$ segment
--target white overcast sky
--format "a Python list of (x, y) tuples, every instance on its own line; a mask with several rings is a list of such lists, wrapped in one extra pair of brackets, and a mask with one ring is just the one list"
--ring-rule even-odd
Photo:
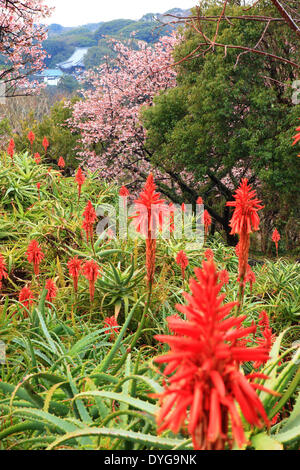
[(176, 8), (188, 9), (196, 5), (199, 1), (195, 0), (46, 0), (45, 3), (50, 6), (55, 6), (56, 9), (51, 18), (47, 19), (47, 23), (58, 23), (64, 26), (74, 26), (122, 18), (127, 19), (132, 19), (136, 20), (141, 18), (145, 13), (163, 13), (169, 9)]

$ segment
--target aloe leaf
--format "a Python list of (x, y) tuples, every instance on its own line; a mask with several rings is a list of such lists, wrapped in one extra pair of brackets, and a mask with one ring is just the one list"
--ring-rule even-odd
[(133, 398), (128, 395), (122, 393), (118, 393), (102, 391), (86, 391), (88, 392), (83, 392), (79, 394), (74, 397), (75, 400), (82, 398), (89, 398), (87, 397), (93, 398), (98, 397), (105, 398), (125, 403), (133, 407), (133, 409), (138, 409), (147, 413), (151, 415), (151, 416), (155, 416), (158, 410), (157, 406), (151, 404), (151, 403), (147, 402), (134, 398)]
[(132, 318), (137, 308), (140, 304), (144, 296), (141, 296), (141, 297), (132, 309), (127, 318), (111, 350), (97, 367), (94, 369), (93, 374), (101, 373), (106, 371), (111, 363), (115, 355), (119, 349), (124, 336)]
[(173, 449), (178, 446), (185, 447), (184, 442), (188, 443), (186, 448), (190, 449), (192, 448), (191, 444), (187, 441), (175, 439), (170, 439), (159, 437), (154, 436), (147, 434), (138, 433), (131, 431), (127, 431), (105, 428), (88, 428), (69, 433), (62, 437), (57, 439), (56, 441), (48, 446), (47, 450), (51, 450), (67, 441), (71, 439), (78, 438), (84, 436), (99, 436), (97, 437), (106, 436), (115, 439), (119, 439), (145, 445), (146, 446), (157, 449)]
[(251, 442), (252, 446), (257, 450), (283, 450), (283, 446), (281, 443), (274, 439), (272, 437), (265, 433), (260, 433), (252, 437)]

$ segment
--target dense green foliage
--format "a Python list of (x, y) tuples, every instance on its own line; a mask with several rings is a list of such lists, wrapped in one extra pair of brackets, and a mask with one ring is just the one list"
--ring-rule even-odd
[(119, 19), (117, 20), (113, 20), (102, 24), (98, 29), (95, 34), (95, 39), (99, 40), (105, 36), (114, 36), (121, 33), (123, 28), (124, 28), (136, 22), (133, 20)]
[[(187, 277), (193, 275), (193, 268), (201, 266), (206, 247), (212, 248), (218, 268), (229, 270), (230, 284), (222, 289), (229, 302), (236, 297), (237, 258), (233, 250), (227, 247), (216, 237), (209, 237), (208, 246), (198, 249), (189, 247), (186, 240), (159, 240), (156, 275), (151, 303), (142, 337), (137, 336), (136, 331), (144, 310), (147, 288), (144, 276), (144, 240), (105, 240), (102, 236), (96, 241), (94, 253), (81, 234), (82, 213), (88, 199), (96, 206), (103, 203), (117, 204), (118, 189), (90, 174), (83, 187), (81, 202), (77, 204), (77, 188), (73, 178), (67, 178), (43, 164), (37, 165), (27, 152), (14, 157), (14, 167), (8, 155), (1, 156), (0, 183), (0, 210), (4, 217), (0, 229), (1, 251), (8, 263), (8, 279), (4, 279), (0, 300), (0, 337), (7, 345), (7, 362), (0, 366), (1, 449), (41, 449), (50, 448), (87, 449), (191, 449), (191, 442), (183, 433), (175, 436), (168, 431), (157, 437), (155, 420), (157, 402), (149, 393), (160, 393), (162, 389), (161, 375), (152, 358), (163, 349), (152, 339), (155, 333), (166, 332), (166, 318), (176, 312), (175, 303), (183, 303), (182, 292), (188, 288), (175, 261), (178, 250), (185, 249), (190, 261)], [(282, 394), (279, 406), (278, 397), (259, 392), (270, 419), (280, 410), (280, 417), (270, 431), (247, 429), (251, 443), (248, 448), (267, 449), (297, 449), (300, 439), (299, 412), (296, 389), (299, 382), (299, 372), (294, 349), (290, 349), (292, 343), (299, 335), (299, 265), (281, 260), (254, 267), (257, 278), (252, 294), (247, 286), (243, 313), (247, 315), (247, 325), (256, 320), (261, 309), (267, 310), (273, 329), (280, 335), (272, 350), (272, 358), (264, 369), (270, 377), (267, 384)], [(103, 269), (102, 278), (97, 280), (95, 301), (90, 305), (87, 280), (81, 278), (77, 297), (73, 291), (66, 262), (76, 254), (85, 259), (95, 259)], [(39, 281), (32, 277), (32, 267), (26, 260), (25, 254), (29, 241), (36, 238), (47, 256), (42, 264)], [(35, 305), (26, 311), (18, 301), (18, 292), (29, 282), (36, 299)], [(44, 281), (50, 277), (56, 281), (58, 294), (52, 305), (45, 301)], [(105, 327), (103, 319), (118, 314), (119, 327), (113, 332)], [(39, 200), (36, 182), (42, 182)], [(294, 354), (294, 361), (286, 360)]]
[(91, 47), (88, 51), (84, 58), (84, 63), (87, 69), (88, 69), (99, 66), (99, 64), (103, 63), (105, 57), (115, 57), (115, 53), (112, 49), (107, 39), (99, 39), (97, 46)]
[[(300, 106), (291, 104), (291, 81), (296, 78), (295, 70), (288, 64), (275, 64), (272, 58), (248, 53), (238, 56), (242, 51), (228, 48), (225, 55), (222, 46), (182, 62), (178, 67), (178, 86), (155, 98), (155, 106), (147, 108), (143, 114), (143, 121), (147, 131), (147, 148), (152, 153), (151, 162), (159, 167), (179, 174), (186, 170), (191, 176), (187, 182), (187, 197), (192, 201), (196, 199), (198, 194), (195, 190), (200, 183), (206, 204), (211, 206), (211, 212), (217, 222), (227, 231), (228, 215), (224, 209), (224, 203), (232, 198), (232, 189), (236, 188), (242, 175), (248, 175), (252, 182), (259, 182), (259, 193), (264, 195), (264, 201), (266, 205), (264, 231), (268, 236), (273, 224), (280, 220), (285, 220), (286, 224), (293, 225), (299, 216), (299, 161), (295, 150), (291, 145), (295, 124), (299, 115)], [(221, 22), (218, 37), (218, 43), (255, 46), (261, 35), (263, 27), (259, 22), (233, 20), (234, 28), (228, 21)], [(284, 25), (272, 24), (263, 38), (266, 44), (276, 44), (278, 56), (283, 55), (289, 43), (289, 59), (297, 61), (298, 52), (295, 35)], [(178, 46), (174, 60), (182, 60), (197, 47), (202, 38), (191, 28), (186, 28), (184, 41)], [(268, 16), (269, 9), (260, 3), (255, 9), (247, 13)], [(208, 37), (214, 37), (215, 23), (203, 23), (204, 31)], [(239, 7), (228, 7), (227, 15), (248, 14)], [(204, 12), (208, 15), (220, 15), (220, 8), (211, 7)]]
[(61, 79), (58, 85), (58, 90), (62, 90), (60, 91), (65, 92), (69, 95), (71, 95), (75, 92), (80, 88), (80, 85), (78, 81), (71, 75), (65, 74)]

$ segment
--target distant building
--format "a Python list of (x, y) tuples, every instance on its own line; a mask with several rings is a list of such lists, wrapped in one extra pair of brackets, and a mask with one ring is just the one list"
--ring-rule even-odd
[(61, 70), (57, 69), (46, 69), (40, 74), (35, 77), (40, 81), (42, 81), (46, 84), (50, 86), (56, 86), (59, 84), (60, 80), (63, 76), (63, 72)]
[(77, 48), (73, 54), (67, 61), (57, 64), (58, 68), (65, 73), (74, 73), (83, 72), (85, 68), (84, 62), (84, 58), (88, 51), (88, 48)]

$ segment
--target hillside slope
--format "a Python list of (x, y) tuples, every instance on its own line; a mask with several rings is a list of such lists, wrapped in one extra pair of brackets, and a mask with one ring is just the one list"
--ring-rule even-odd
[[(73, 28), (67, 27), (57, 24), (51, 24), (48, 29), (49, 33), (48, 39), (43, 43), (46, 50), (51, 57), (46, 60), (46, 66), (50, 68), (55, 67), (57, 63), (67, 60), (74, 52), (77, 47), (87, 47), (91, 49), (86, 57), (86, 64), (87, 68), (93, 67), (99, 65), (102, 61), (104, 56), (110, 53), (107, 36), (119, 39), (129, 39), (134, 34), (135, 39), (144, 41), (150, 44), (157, 42), (161, 36), (165, 35), (170, 33), (175, 27), (167, 24), (171, 18), (165, 15), (171, 14), (175, 14), (179, 16), (187, 16), (191, 11), (175, 8), (163, 14), (153, 13), (149, 13), (143, 16), (140, 20), (136, 21), (127, 19), (119, 19), (107, 22), (93, 23)], [(164, 26), (160, 23), (166, 23)]]

